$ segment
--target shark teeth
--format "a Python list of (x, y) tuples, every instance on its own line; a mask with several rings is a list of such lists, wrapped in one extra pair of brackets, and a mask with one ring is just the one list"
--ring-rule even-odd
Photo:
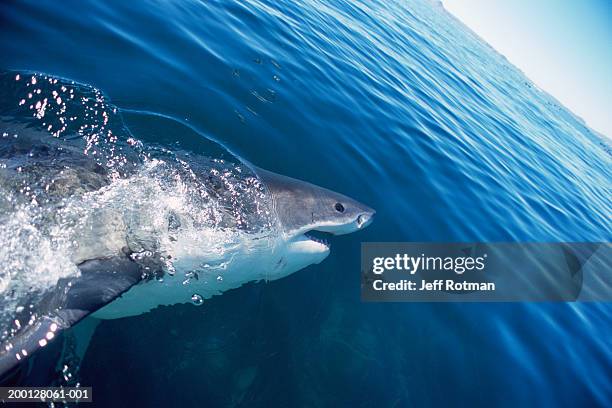
[(304, 235), (309, 239), (313, 241), (321, 244), (327, 247), (331, 246), (330, 245), (328, 240), (323, 238), (319, 238), (310, 232), (304, 233)]

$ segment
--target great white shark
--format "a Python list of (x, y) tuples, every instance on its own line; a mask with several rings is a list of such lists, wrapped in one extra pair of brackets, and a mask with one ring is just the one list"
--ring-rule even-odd
[[(161, 281), (153, 279), (142, 280), (142, 267), (128, 256), (107, 258), (93, 258), (79, 264), (80, 276), (67, 282), (60, 282), (57, 289), (41, 303), (35, 313), (39, 315), (37, 322), (23, 332), (11, 338), (0, 354), (0, 373), (5, 373), (54, 339), (60, 332), (76, 324), (89, 315), (99, 319), (114, 319), (146, 313), (160, 305), (169, 305), (189, 302), (195, 294), (203, 300), (254, 281), (279, 279), (325, 259), (330, 254), (330, 245), (325, 241), (310, 235), (311, 231), (340, 235), (358, 231), (366, 227), (372, 222), (375, 211), (367, 206), (346, 196), (309, 183), (257, 168), (256, 172), (272, 195), (274, 206), (281, 228), (273, 247), (268, 244), (261, 246), (244, 242), (245, 250), (239, 252), (220, 276), (216, 270), (197, 279), (210, 281), (196, 289), (191, 285), (185, 285), (182, 275), (167, 276)], [(200, 259), (195, 256), (187, 262), (199, 263)]]
[[(87, 92), (85, 86), (47, 76), (9, 71), (0, 73), (1, 89), (19, 103), (0, 104), (0, 216), (5, 227), (0, 230), (7, 242), (20, 245), (20, 233), (30, 239), (45, 233), (71, 243), (64, 265), (76, 268), (75, 272), (60, 276), (49, 288), (28, 294), (26, 281), (7, 269), (0, 277), (18, 282), (15, 290), (27, 298), (28, 307), (18, 306), (12, 316), (11, 327), (4, 327), (0, 355), (0, 383), (9, 383), (33, 355), (45, 350), (66, 329), (84, 327), (85, 348), (96, 324), (76, 324), (83, 320), (114, 319), (146, 313), (159, 306), (190, 302), (199, 303), (250, 282), (276, 280), (324, 260), (330, 254), (330, 245), (317, 234), (342, 235), (362, 230), (372, 222), (375, 210), (345, 195), (306, 182), (268, 171), (244, 162), (241, 171), (252, 173), (247, 183), (231, 185), (210, 177), (216, 172), (197, 171), (198, 165), (176, 158), (173, 166), (148, 154), (142, 161), (134, 160), (134, 168), (118, 178), (99, 157), (110, 158), (114, 162), (129, 163), (124, 154), (114, 156), (115, 148), (95, 151), (105, 142), (87, 135), (87, 129), (95, 129), (94, 136), (106, 132), (116, 110), (97, 92), (76, 98), (74, 106), (68, 104), (78, 92)], [(230, 207), (245, 194), (234, 190), (250, 186), (266, 199), (262, 208), (234, 211)], [(50, 259), (31, 259), (36, 252), (35, 244), (26, 261), (6, 248), (0, 254), (10, 261), (17, 261), (26, 272), (47, 262), (55, 262), (63, 254), (51, 253)], [(98, 115), (100, 120), (93, 126), (81, 127), (70, 133), (70, 119)], [(263, 233), (246, 229), (243, 217), (251, 217), (248, 222), (257, 225), (260, 217), (271, 225)], [(217, 220), (215, 228), (202, 228), (203, 218), (196, 215), (200, 211)], [(35, 119), (21, 120), (14, 106), (22, 106), (31, 118), (27, 103)], [(38, 95), (44, 103), (23, 102), (31, 94)], [(21, 81), (28, 79), (24, 100), (19, 96)], [(191, 195), (204, 194), (201, 190), (212, 191), (204, 200), (192, 199)], [(32, 213), (39, 224), (30, 225), (27, 215)], [(202, 203), (221, 202), (212, 209)], [(73, 133), (86, 141), (76, 143)], [(160, 195), (164, 196), (164, 205), (159, 205)], [(257, 199), (246, 204), (260, 205)], [(132, 208), (132, 201), (141, 204)]]

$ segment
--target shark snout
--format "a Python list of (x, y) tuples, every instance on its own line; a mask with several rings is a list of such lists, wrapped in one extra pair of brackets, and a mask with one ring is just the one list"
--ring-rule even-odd
[(335, 235), (343, 235), (358, 231), (363, 229), (372, 223), (376, 211), (360, 204), (359, 209), (349, 216), (338, 220), (331, 219), (329, 222), (323, 222), (319, 225), (311, 226), (309, 230), (329, 233)]

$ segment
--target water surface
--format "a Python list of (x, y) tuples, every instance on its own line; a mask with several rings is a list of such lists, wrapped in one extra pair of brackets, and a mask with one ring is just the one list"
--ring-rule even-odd
[[(81, 366), (82, 383), (94, 385), (96, 406), (208, 405), (395, 406), (465, 403), (471, 405), (609, 405), (611, 401), (612, 329), (610, 304), (363, 304), (359, 298), (359, 244), (363, 241), (610, 241), (610, 150), (606, 137), (599, 136), (439, 6), (424, 0), (371, 2), (254, 1), (102, 2), (89, 1), (4, 3), (0, 5), (2, 68), (37, 70), (77, 80), (101, 88), (119, 108), (162, 113), (185, 124), (159, 136), (159, 143), (190, 143), (194, 138), (207, 136), (256, 165), (347, 194), (377, 209), (377, 219), (366, 231), (332, 240), (332, 254), (326, 261), (275, 283), (250, 285), (206, 302), (200, 309), (188, 305), (166, 308), (138, 317), (102, 323)], [(133, 123), (131, 130), (144, 139), (154, 125)]]

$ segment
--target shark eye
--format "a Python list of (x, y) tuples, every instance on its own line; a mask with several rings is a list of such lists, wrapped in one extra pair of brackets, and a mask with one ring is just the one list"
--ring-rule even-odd
[(344, 207), (341, 203), (337, 202), (334, 206), (335, 210), (341, 213), (344, 212), (345, 208)]

